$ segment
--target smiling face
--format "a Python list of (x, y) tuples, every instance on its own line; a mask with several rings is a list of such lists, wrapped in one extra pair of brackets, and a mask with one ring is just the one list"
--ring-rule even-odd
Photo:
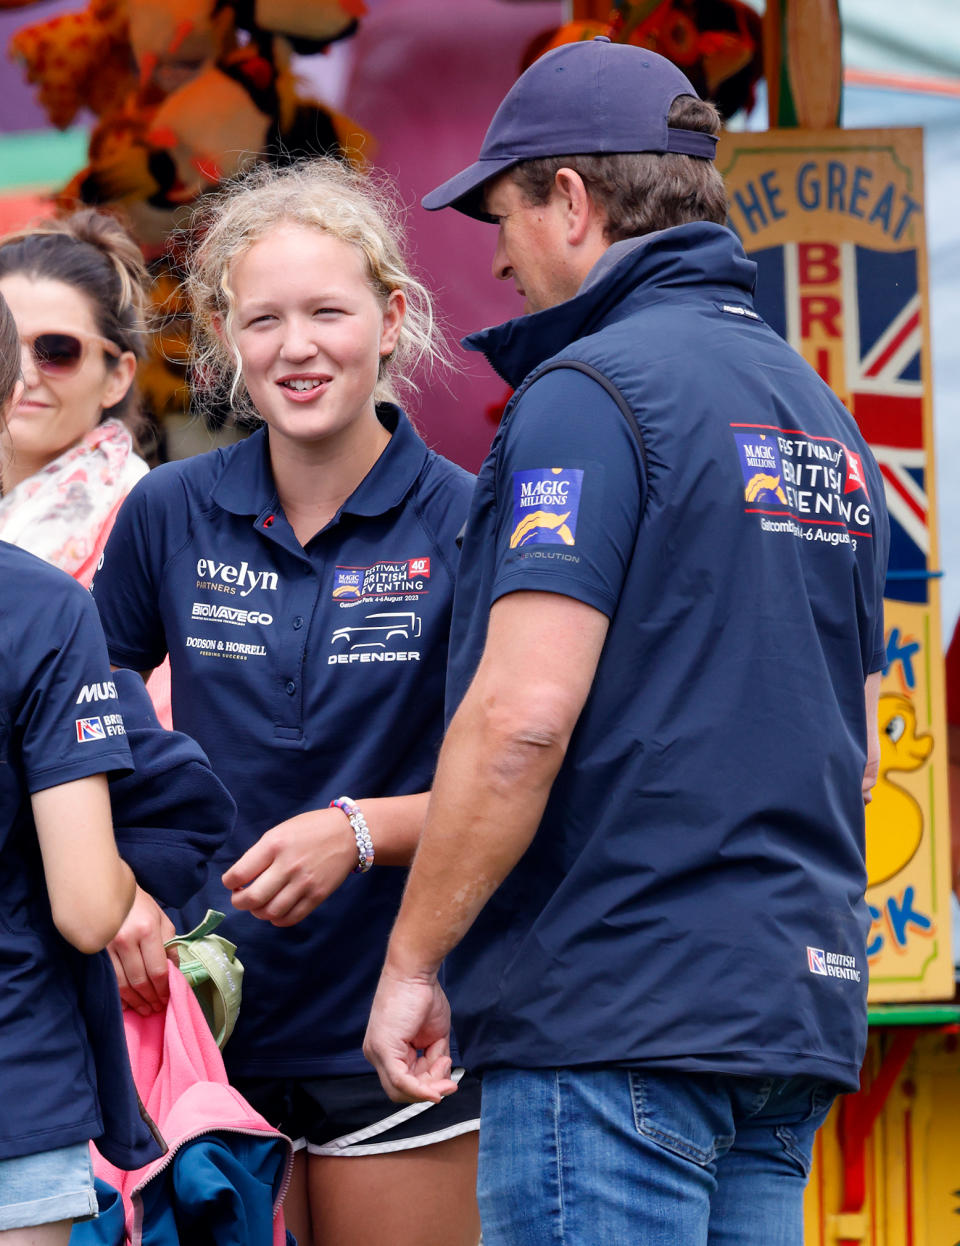
[(403, 295), (395, 291), (385, 303), (374, 292), (367, 275), (364, 258), (359, 248), (312, 228), (289, 223), (279, 226), (256, 242), (231, 265), (229, 279), (235, 301), (230, 333), (240, 355), (243, 377), (251, 399), (273, 436), (332, 449), (338, 444), (350, 445), (378, 430), (373, 397), (382, 358), (395, 348), (404, 314)]
[[(80, 367), (69, 375), (48, 376), (37, 368), (32, 351), (26, 348), (21, 351), (24, 391), (19, 402), (8, 412), (4, 452), (9, 454), (9, 462), (4, 465), (4, 484), (6, 488), (34, 473), (78, 442), (100, 422), (104, 409), (120, 401), (131, 384), (137, 362), (129, 351), (118, 360), (111, 359), (101, 347), (87, 349)], [(13, 273), (0, 279), (0, 292), (8, 303), (21, 337), (52, 331), (89, 337), (99, 334), (92, 304), (84, 293), (63, 282)]]

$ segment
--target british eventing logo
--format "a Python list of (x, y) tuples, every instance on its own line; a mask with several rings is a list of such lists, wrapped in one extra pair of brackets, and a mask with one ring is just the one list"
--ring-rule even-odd
[(365, 567), (341, 566), (335, 567), (332, 591), (332, 598), (343, 607), (367, 600), (386, 602), (413, 600), (429, 591), (431, 568), (430, 556), (399, 560), (385, 560)]
[(844, 445), (843, 448), (846, 460), (846, 478), (844, 492), (849, 493), (861, 489), (869, 499), (861, 457)]
[(76, 719), (77, 742), (88, 742), (106, 739), (106, 734), (101, 717)]
[(824, 950), (807, 946), (808, 967), (811, 973), (817, 974), (821, 976), (826, 976), (825, 954)]
[(814, 975), (856, 982), (861, 982), (861, 974), (854, 956), (827, 951), (823, 949), (807, 946), (806, 951), (809, 972)]

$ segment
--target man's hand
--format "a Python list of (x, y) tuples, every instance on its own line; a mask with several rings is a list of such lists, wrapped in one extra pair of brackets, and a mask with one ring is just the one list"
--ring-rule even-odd
[(872, 790), (879, 777), (880, 749), (878, 714), (878, 706), (882, 673), (878, 671), (868, 676), (865, 685), (865, 705), (867, 732), (867, 758), (862, 783), (862, 793), (864, 805), (870, 804), (872, 797)]
[(384, 967), (374, 1000), (364, 1042), (364, 1055), (377, 1071), (386, 1094), (395, 1102), (425, 1101), (436, 1102), (456, 1091), (457, 1086), (450, 1076), (452, 1065), (449, 1046), (450, 1024), (450, 1009), (445, 995), (435, 976), (404, 977)]
[(165, 950), (163, 943), (177, 933), (172, 923), (150, 894), (137, 887), (133, 906), (116, 936), (107, 948), (117, 976), (120, 996), (124, 1005), (145, 1016), (162, 1011), (169, 997), (168, 974), (168, 959), (178, 962), (176, 949)]
[(308, 915), (343, 883), (357, 863), (358, 856), (355, 836), (348, 820), (339, 808), (305, 812), (279, 824), (266, 832), (222, 877), (223, 884), (233, 893), (231, 899), (235, 908), (251, 912), (256, 917), (279, 927), (294, 925)]

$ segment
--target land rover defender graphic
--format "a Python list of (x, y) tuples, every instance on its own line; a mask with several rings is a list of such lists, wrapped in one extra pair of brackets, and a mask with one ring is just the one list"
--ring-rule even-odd
[(366, 615), (362, 622), (341, 627), (335, 630), (331, 637), (331, 645), (343, 641), (347, 642), (347, 648), (351, 650), (385, 648), (389, 640), (396, 638), (407, 640), (418, 638), (421, 634), (421, 619), (414, 611), (407, 612), (383, 612)]

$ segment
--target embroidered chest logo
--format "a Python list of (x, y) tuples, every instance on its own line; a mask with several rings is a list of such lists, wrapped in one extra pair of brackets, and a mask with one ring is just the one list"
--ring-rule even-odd
[(855, 551), (859, 539), (872, 539), (871, 507), (861, 456), (837, 439), (763, 425), (734, 424), (730, 426), (736, 443), (744, 490), (745, 514), (758, 515), (762, 531), (788, 534), (800, 539), (835, 546), (848, 545)]
[(416, 600), (429, 591), (431, 571), (431, 559), (424, 556), (411, 559), (379, 562), (368, 566), (339, 566), (335, 568), (331, 597), (342, 606), (354, 605), (361, 602), (394, 603)]
[(807, 945), (807, 966), (810, 973), (818, 976), (842, 979), (859, 983), (861, 979), (861, 974), (854, 957), (813, 947)]
[(330, 666), (377, 663), (420, 662), (420, 650), (414, 647), (422, 632), (422, 619), (416, 612), (412, 611), (376, 611), (350, 617), (350, 622), (336, 628), (331, 635), (330, 641), (333, 652), (328, 655), (327, 661)]
[(82, 743), (103, 740), (109, 737), (124, 736), (126, 732), (122, 717), (119, 713), (80, 719), (75, 720), (77, 742)]
[(543, 468), (513, 472), (513, 529), (510, 539), (510, 549), (542, 544), (574, 546), (583, 477), (582, 469), (554, 468)]

